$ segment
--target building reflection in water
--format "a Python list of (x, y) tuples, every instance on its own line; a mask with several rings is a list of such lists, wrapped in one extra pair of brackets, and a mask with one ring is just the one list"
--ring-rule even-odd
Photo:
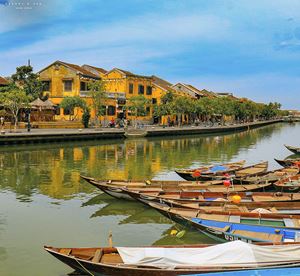
[(66, 200), (77, 196), (83, 193), (99, 193), (94, 188), (84, 181), (80, 180), (80, 173), (102, 179), (133, 179), (140, 180), (149, 179), (169, 173), (178, 168), (193, 167), (208, 163), (225, 162), (237, 159), (240, 151), (256, 144), (259, 140), (266, 139), (273, 133), (281, 130), (281, 124), (244, 132), (229, 134), (223, 134), (211, 136), (195, 136), (156, 138), (148, 138), (133, 140), (87, 141), (57, 144), (23, 145), (24, 146), (2, 147), (0, 151), (0, 166), (1, 180), (0, 189), (13, 191), (20, 201), (30, 201), (31, 196), (35, 194), (42, 194), (60, 200)]

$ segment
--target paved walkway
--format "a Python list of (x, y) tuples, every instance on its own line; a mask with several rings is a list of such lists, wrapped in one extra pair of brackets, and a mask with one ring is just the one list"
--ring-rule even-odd
[(25, 129), (18, 129), (16, 133), (12, 130), (5, 130), (5, 133), (1, 133), (0, 138), (0, 144), (34, 143), (43, 142), (75, 140), (102, 139), (120, 139), (126, 137), (130, 138), (131, 136), (136, 137), (142, 136), (140, 137), (148, 136), (146, 137), (163, 136), (188, 135), (201, 134), (217, 133), (235, 131), (241, 131), (266, 125), (282, 121), (280, 120), (273, 120), (271, 121), (261, 121), (243, 124), (228, 125), (222, 126), (218, 125), (214, 126), (192, 126), (172, 127), (150, 126), (145, 126), (134, 130), (131, 126), (128, 131), (121, 128), (105, 128), (73, 129), (33, 129), (29, 132)]
[[(32, 128), (29, 133), (26, 129), (18, 129), (15, 133), (13, 129), (5, 129), (5, 136), (28, 135), (33, 135), (62, 134), (73, 134), (78, 133), (89, 134), (87, 133), (93, 134), (96, 132), (114, 133), (123, 132), (125, 131), (124, 128), (110, 128), (104, 127), (106, 128), (84, 128), (80, 129), (76, 128), (69, 128), (65, 129), (61, 128), (42, 129)], [(218, 129), (222, 132), (222, 129), (227, 129), (251, 126), (262, 125), (274, 122), (278, 122), (280, 120), (272, 120), (270, 121), (258, 121), (254, 122), (237, 124), (219, 125), (215, 124), (216, 125), (206, 126), (205, 125), (193, 126), (187, 125), (179, 127), (178, 126), (166, 127), (168, 126), (146, 125), (135, 129), (132, 127), (127, 128), (130, 130), (139, 131), (137, 130), (144, 131), (168, 131), (173, 132), (174, 130), (178, 131), (191, 130), (201, 130), (214, 129)]]
[(75, 128), (77, 129), (57, 129), (51, 128), (53, 129), (31, 129), (29, 133), (26, 129), (17, 129), (17, 131), (5, 129), (5, 134), (1, 134), (4, 136), (24, 136), (24, 135), (28, 136), (32, 136), (41, 135), (41, 136), (45, 135), (62, 134), (60, 135), (67, 134), (94, 134), (98, 132), (105, 133), (113, 133), (124, 132), (124, 130), (123, 129), (113, 128), (100, 128), (90, 129), (92, 128), (84, 129), (86, 128), (81, 129)]

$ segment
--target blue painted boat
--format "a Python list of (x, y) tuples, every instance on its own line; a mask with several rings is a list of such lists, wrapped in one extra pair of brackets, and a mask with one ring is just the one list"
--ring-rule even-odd
[(258, 214), (249, 214), (245, 213), (235, 214), (234, 213), (214, 214), (213, 212), (207, 213), (196, 210), (192, 210), (185, 208), (174, 208), (155, 203), (148, 202), (148, 205), (154, 208), (165, 216), (172, 220), (185, 226), (191, 226), (210, 237), (220, 242), (239, 240), (249, 243), (256, 242), (269, 242), (273, 243), (292, 242), (296, 242), (300, 241), (300, 228), (298, 224), (299, 220), (299, 216), (288, 215)]
[(262, 225), (254, 225), (238, 223), (217, 221), (197, 218), (193, 218), (189, 220), (193, 226), (202, 232), (210, 237), (222, 242), (227, 241), (241, 240), (249, 243), (256, 242), (272, 242), (276, 243), (281, 242), (294, 242), (299, 241), (300, 237), (300, 229), (295, 229), (282, 227), (278, 227)]
[(265, 269), (245, 270), (241, 271), (223, 272), (210, 273), (198, 274), (190, 274), (190, 276), (275, 276), (273, 275), (280, 276), (300, 276), (300, 268), (296, 267), (297, 268), (281, 268)]

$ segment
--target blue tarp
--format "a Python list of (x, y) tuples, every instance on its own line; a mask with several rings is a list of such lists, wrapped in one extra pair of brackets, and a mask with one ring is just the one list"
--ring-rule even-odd
[(217, 165), (215, 166), (212, 167), (212, 169), (211, 167), (209, 171), (214, 172), (220, 171), (224, 171), (228, 169), (228, 167), (227, 166)]

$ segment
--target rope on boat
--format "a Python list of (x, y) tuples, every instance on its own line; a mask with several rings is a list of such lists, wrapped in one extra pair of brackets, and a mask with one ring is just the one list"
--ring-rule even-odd
[(78, 261), (77, 258), (74, 258), (79, 265), (90, 275), (92, 276), (96, 276), (95, 275), (82, 265), (81, 262)]

